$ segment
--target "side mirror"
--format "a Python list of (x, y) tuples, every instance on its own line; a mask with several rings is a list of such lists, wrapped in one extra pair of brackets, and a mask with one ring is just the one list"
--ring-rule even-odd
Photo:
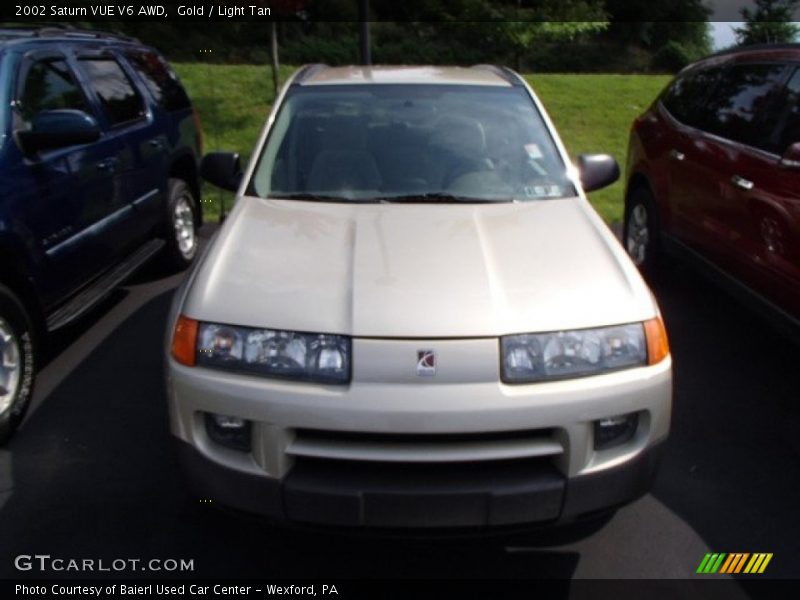
[(797, 169), (800, 168), (800, 142), (791, 144), (786, 150), (780, 160), (780, 165), (785, 168)]
[(239, 154), (227, 152), (212, 152), (205, 155), (202, 160), (200, 168), (200, 172), (203, 179), (214, 185), (223, 189), (235, 192), (238, 188), (243, 176)]
[(91, 116), (83, 111), (71, 109), (56, 109), (38, 112), (31, 120), (30, 129), (18, 130), (14, 133), (21, 148), (26, 154), (33, 154), (42, 150), (58, 148), (94, 142), (100, 137), (100, 129), (96, 120)]
[(578, 167), (580, 175), (580, 179), (585, 192), (593, 191), (610, 185), (619, 179), (620, 175), (620, 170), (618, 164), (613, 156), (606, 154), (583, 154), (578, 157)]

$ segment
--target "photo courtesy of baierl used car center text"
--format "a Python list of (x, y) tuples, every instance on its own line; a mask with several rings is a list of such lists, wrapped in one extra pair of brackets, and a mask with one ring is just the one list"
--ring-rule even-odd
[(157, 597), (504, 598), (795, 598), (800, 590), (800, 404), (800, 0), (324, 0), (117, 4), (65, 0), (0, 6), (0, 587), (8, 597)]

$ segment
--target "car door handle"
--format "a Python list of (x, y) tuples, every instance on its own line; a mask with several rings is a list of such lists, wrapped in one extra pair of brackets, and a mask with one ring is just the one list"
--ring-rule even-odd
[(669, 154), (671, 159), (678, 161), (683, 161), (685, 158), (685, 154), (677, 150), (673, 149), (672, 149)]
[(735, 174), (731, 179), (732, 183), (739, 188), (748, 191), (753, 189), (754, 185), (752, 181), (743, 178)]
[(97, 163), (97, 169), (104, 171), (113, 171), (117, 164), (117, 158), (108, 158)]
[(147, 143), (152, 147), (158, 149), (162, 148), (163, 147), (163, 143), (161, 140), (157, 139), (152, 139)]

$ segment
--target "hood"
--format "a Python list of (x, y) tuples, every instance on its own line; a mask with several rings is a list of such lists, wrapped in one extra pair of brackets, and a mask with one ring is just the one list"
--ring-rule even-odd
[(199, 267), (184, 304), (183, 313), (195, 319), (229, 324), (368, 337), (426, 338), (477, 337), (591, 327), (644, 320), (653, 317), (657, 310), (647, 288), (613, 236), (585, 200), (578, 198), (520, 203), (479, 204), (362, 204), (275, 200), (247, 197), (240, 199)]

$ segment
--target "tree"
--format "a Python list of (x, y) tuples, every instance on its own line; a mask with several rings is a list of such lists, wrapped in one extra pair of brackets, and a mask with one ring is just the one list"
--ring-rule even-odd
[(606, 37), (623, 44), (629, 44), (649, 50), (655, 53), (668, 44), (680, 46), (695, 59), (700, 58), (711, 51), (711, 43), (707, 20), (712, 11), (700, 0), (664, 0), (657, 2), (650, 0), (607, 0), (606, 7), (611, 23)]
[(277, 97), (280, 86), (279, 59), (278, 52), (277, 21), (273, 19), (270, 24), (270, 54), (272, 74), (273, 84), (275, 96)]
[(460, 50), (460, 55), (455, 58), (456, 63), (472, 62), (467, 56), (474, 52), (485, 61), (512, 61), (518, 70), (524, 56), (538, 43), (565, 42), (601, 31), (608, 26), (603, 0), (407, 0), (400, 2), (393, 0), (371, 0), (373, 11), (385, 19), (409, 23), (420, 37), (420, 43), (437, 44), (443, 42)]
[(793, 13), (800, 4), (800, 0), (755, 0), (756, 7), (755, 11), (748, 8), (741, 9), (740, 13), (745, 21), (744, 27), (734, 29), (739, 45), (747, 45), (763, 43), (779, 43), (794, 42), (800, 28), (793, 23)]
[(277, 14), (271, 15), (270, 32), (270, 59), (275, 97), (277, 98), (280, 86), (280, 81), (278, 47), (278, 35), (277, 24), (279, 17), (296, 16), (300, 14), (305, 10), (306, 2), (303, 0), (256, 0), (255, 5), (269, 7)]

